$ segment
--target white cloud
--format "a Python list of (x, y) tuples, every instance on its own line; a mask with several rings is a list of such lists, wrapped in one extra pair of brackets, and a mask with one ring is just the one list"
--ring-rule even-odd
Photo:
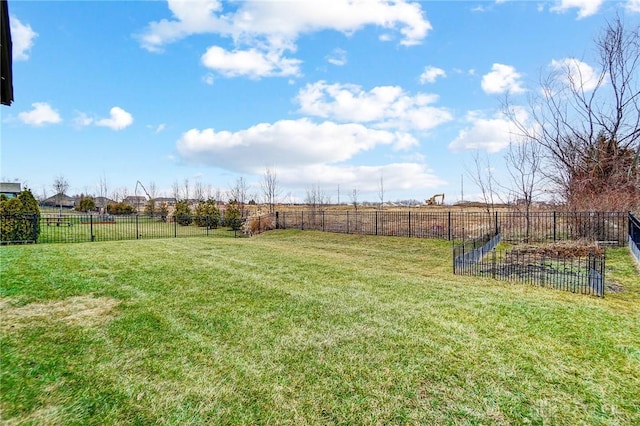
[(207, 73), (202, 77), (202, 81), (206, 84), (209, 85), (213, 85), (215, 81), (214, 75), (211, 73)]
[[(424, 18), (420, 4), (399, 0), (391, 2), (384, 0), (354, 1), (350, 0), (310, 1), (289, 2), (253, 0), (224, 5), (236, 8), (225, 13), (222, 2), (215, 0), (169, 0), (168, 4), (174, 19), (151, 22), (139, 38), (142, 47), (151, 51), (161, 51), (165, 45), (193, 34), (209, 33), (232, 38), (235, 48), (231, 51), (218, 46), (210, 47), (202, 59), (205, 65), (227, 76), (248, 76), (252, 77), (297, 75), (300, 60), (284, 57), (285, 52), (295, 52), (297, 39), (300, 35), (325, 30), (334, 30), (349, 35), (366, 26), (373, 25), (401, 34), (400, 44), (408, 46), (419, 44), (426, 36), (432, 25)], [(231, 64), (225, 65), (223, 60), (230, 60)]]
[(517, 72), (513, 66), (496, 63), (494, 63), (492, 67), (492, 71), (483, 76), (481, 84), (482, 89), (488, 94), (498, 94), (509, 93), (516, 94), (525, 92), (525, 89), (522, 87), (520, 82), (521, 74)]
[(346, 188), (348, 192), (355, 188), (360, 192), (360, 200), (372, 199), (371, 193), (378, 195), (380, 178), (383, 175), (385, 191), (413, 191), (418, 192), (423, 189), (440, 187), (446, 183), (424, 164), (407, 162), (372, 166), (337, 165), (325, 164), (304, 165), (296, 167), (278, 168), (278, 179), (281, 184), (301, 187), (316, 185), (323, 189), (333, 188), (338, 181), (341, 188)]
[(599, 10), (604, 0), (559, 0), (556, 5), (550, 8), (551, 12), (563, 13), (571, 9), (578, 9), (578, 19), (580, 19), (596, 14)]
[(573, 58), (565, 58), (558, 60), (552, 60), (550, 66), (555, 72), (559, 73), (563, 82), (567, 84), (571, 84), (574, 88), (586, 91), (591, 91), (598, 85), (599, 77), (595, 70), (589, 64)]
[(347, 53), (344, 49), (337, 48), (333, 50), (331, 54), (326, 57), (327, 61), (333, 65), (338, 66), (342, 66), (346, 64), (347, 62)]
[[(496, 114), (495, 116), (487, 118), (482, 113), (473, 111), (468, 113), (466, 119), (470, 126), (460, 130), (457, 136), (449, 145), (449, 150), (456, 151), (481, 149), (493, 153), (497, 152), (507, 147), (517, 133), (517, 129), (511, 121), (502, 114)], [(518, 119), (522, 122), (526, 121), (526, 114), (522, 108), (517, 111)]]
[(228, 77), (240, 76), (241, 75), (256, 78), (272, 76), (294, 76), (299, 74), (299, 65), (301, 61), (282, 57), (283, 51), (262, 52), (256, 49), (228, 51), (218, 46), (211, 46), (202, 57), (202, 62), (206, 67), (217, 71), (221, 74)]
[(371, 129), (359, 124), (339, 124), (331, 122), (315, 123), (305, 119), (283, 120), (272, 123), (261, 123), (237, 132), (192, 129), (183, 134), (177, 143), (177, 150), (185, 161), (222, 167), (227, 169), (260, 173), (265, 164), (277, 164), (281, 167), (343, 162), (358, 154), (382, 145), (400, 148), (418, 143), (413, 137), (405, 133)]
[(55, 124), (61, 122), (62, 120), (58, 112), (51, 107), (48, 103), (42, 102), (37, 102), (32, 104), (33, 110), (26, 112), (20, 112), (17, 117), (25, 124), (36, 126), (41, 126), (47, 124)]
[(86, 113), (80, 112), (79, 111), (73, 121), (74, 125), (79, 127), (83, 127), (91, 125), (94, 121), (93, 118), (89, 117)]
[(431, 66), (426, 66), (423, 72), (420, 76), (420, 83), (424, 84), (427, 83), (434, 83), (438, 77), (446, 77), (446, 72), (442, 69), (437, 67)]
[(629, 12), (636, 13), (640, 13), (640, 0), (628, 0), (626, 4), (626, 8)]
[(95, 121), (96, 126), (100, 126), (107, 127), (113, 130), (121, 130), (127, 127), (133, 123), (133, 118), (131, 114), (123, 109), (116, 106), (110, 109), (110, 118), (101, 119)]
[(438, 95), (428, 94), (419, 94), (412, 96), (406, 93), (399, 86), (379, 86), (367, 91), (363, 90), (360, 86), (348, 84), (328, 84), (323, 81), (305, 85), (299, 92), (296, 99), (300, 106), (300, 112), (318, 117), (334, 119), (343, 122), (353, 122), (370, 123), (379, 128), (396, 128), (406, 130), (411, 129), (428, 130), (452, 119), (452, 115), (446, 109), (432, 106), (438, 99)]
[(13, 46), (12, 54), (15, 61), (27, 60), (29, 57), (30, 50), (33, 46), (34, 40), (38, 35), (35, 31), (33, 31), (30, 25), (23, 24), (19, 19), (14, 16), (10, 18), (11, 33)]

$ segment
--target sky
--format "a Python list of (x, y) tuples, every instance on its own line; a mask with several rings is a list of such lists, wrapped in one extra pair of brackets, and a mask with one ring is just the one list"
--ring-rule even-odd
[(610, 20), (620, 17), (629, 27), (640, 23), (640, 0), (482, 1), (337, 0), (307, 1), (254, 1), (180, 0), (158, 1), (43, 1), (9, 0), (13, 44), (14, 104), (1, 107), (0, 175), (3, 181), (20, 181), (39, 197), (54, 195), (52, 183), (59, 176), (69, 181), (68, 194), (98, 194), (100, 181), (107, 183), (108, 195), (141, 195), (140, 186), (155, 187), (157, 196), (171, 196), (176, 183), (225, 193), (242, 178), (251, 199), (264, 200), (262, 185), (267, 169), (276, 175), (279, 202), (302, 202), (310, 191), (319, 190), (333, 202), (350, 203), (355, 192), (361, 201), (422, 200), (443, 192), (447, 203), (480, 198), (471, 178), (477, 158), (488, 159), (493, 174), (507, 187), (510, 182), (502, 161), (515, 132), (501, 109), (506, 95), (514, 105), (526, 105), (528, 97), (540, 88), (540, 77), (569, 61), (584, 75), (598, 71), (594, 40)]

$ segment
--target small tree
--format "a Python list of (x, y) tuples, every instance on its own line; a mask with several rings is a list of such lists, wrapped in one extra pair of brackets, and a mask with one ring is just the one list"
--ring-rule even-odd
[(153, 218), (156, 212), (156, 204), (154, 199), (149, 199), (146, 203), (144, 209), (144, 214), (152, 218)]
[[(37, 240), (39, 233), (40, 210), (37, 202), (29, 189), (25, 189), (16, 197), (9, 199), (4, 196), (0, 196), (0, 216), (4, 216), (1, 222), (0, 233), (0, 240), (4, 242), (32, 241)], [(35, 230), (34, 227), (34, 214), (35, 216)]]
[(261, 183), (261, 187), (263, 194), (265, 202), (268, 204), (270, 213), (273, 213), (275, 209), (275, 204), (279, 195), (279, 190), (278, 185), (277, 174), (276, 169), (266, 168), (263, 175), (263, 179)]
[(162, 202), (158, 208), (158, 214), (162, 222), (166, 222), (169, 214), (169, 211), (168, 206), (166, 202)]
[(192, 222), (191, 210), (188, 204), (187, 200), (181, 200), (176, 203), (176, 207), (174, 213), (174, 220), (179, 224), (183, 226), (189, 226)]
[(235, 200), (230, 200), (225, 210), (224, 215), (224, 221), (226, 226), (236, 230), (240, 229), (242, 222), (241, 211), (238, 204)]
[(78, 204), (75, 208), (76, 211), (85, 212), (95, 211), (96, 209), (96, 204), (94, 198), (90, 196), (86, 196), (82, 194), (81, 194), (79, 203)]
[(211, 199), (205, 200), (207, 201), (202, 201), (196, 206), (195, 211), (195, 221), (196, 225), (202, 227), (207, 226), (205, 227), (216, 229), (220, 220), (220, 212), (216, 204), (215, 200)]
[(64, 193), (68, 190), (69, 186), (69, 182), (64, 176), (60, 175), (55, 178), (52, 187), (54, 189), (60, 210), (60, 215), (62, 215), (62, 204)]

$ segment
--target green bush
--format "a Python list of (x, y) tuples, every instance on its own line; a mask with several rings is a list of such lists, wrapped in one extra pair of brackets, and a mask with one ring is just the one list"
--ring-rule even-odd
[(215, 200), (209, 199), (208, 200), (199, 202), (195, 209), (195, 216), (194, 220), (197, 226), (203, 227), (207, 227), (211, 229), (216, 229), (220, 220), (220, 211), (217, 206)]
[(174, 213), (174, 220), (179, 224), (183, 226), (187, 226), (191, 224), (192, 220), (191, 211), (187, 201), (185, 200), (181, 200), (176, 203), (176, 207)]
[(4, 242), (37, 241), (40, 230), (40, 210), (37, 202), (29, 189), (24, 189), (17, 197), (8, 199), (4, 196), (0, 196), (0, 241)]
[(242, 222), (241, 212), (237, 202), (235, 201), (230, 201), (227, 206), (224, 213), (224, 218), (225, 226), (229, 227), (235, 230), (240, 229)]
[(78, 204), (75, 208), (76, 211), (85, 212), (89, 212), (94, 211), (96, 210), (96, 206), (94, 198), (90, 196), (87, 196), (81, 195), (80, 200)]
[(126, 215), (135, 213), (135, 208), (123, 202), (114, 203), (107, 205), (107, 213), (114, 215)]

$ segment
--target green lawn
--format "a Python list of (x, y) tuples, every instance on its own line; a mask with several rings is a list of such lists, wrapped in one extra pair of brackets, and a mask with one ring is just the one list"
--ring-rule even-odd
[(548, 424), (625, 425), (640, 423), (640, 278), (625, 249), (611, 250), (608, 255), (608, 279), (623, 290), (600, 298), (451, 274), (451, 243), (432, 240), (332, 234), (307, 231), (274, 231), (248, 239), (184, 238), (77, 244), (48, 244), (0, 247), (1, 419), (8, 424), (419, 424)]

